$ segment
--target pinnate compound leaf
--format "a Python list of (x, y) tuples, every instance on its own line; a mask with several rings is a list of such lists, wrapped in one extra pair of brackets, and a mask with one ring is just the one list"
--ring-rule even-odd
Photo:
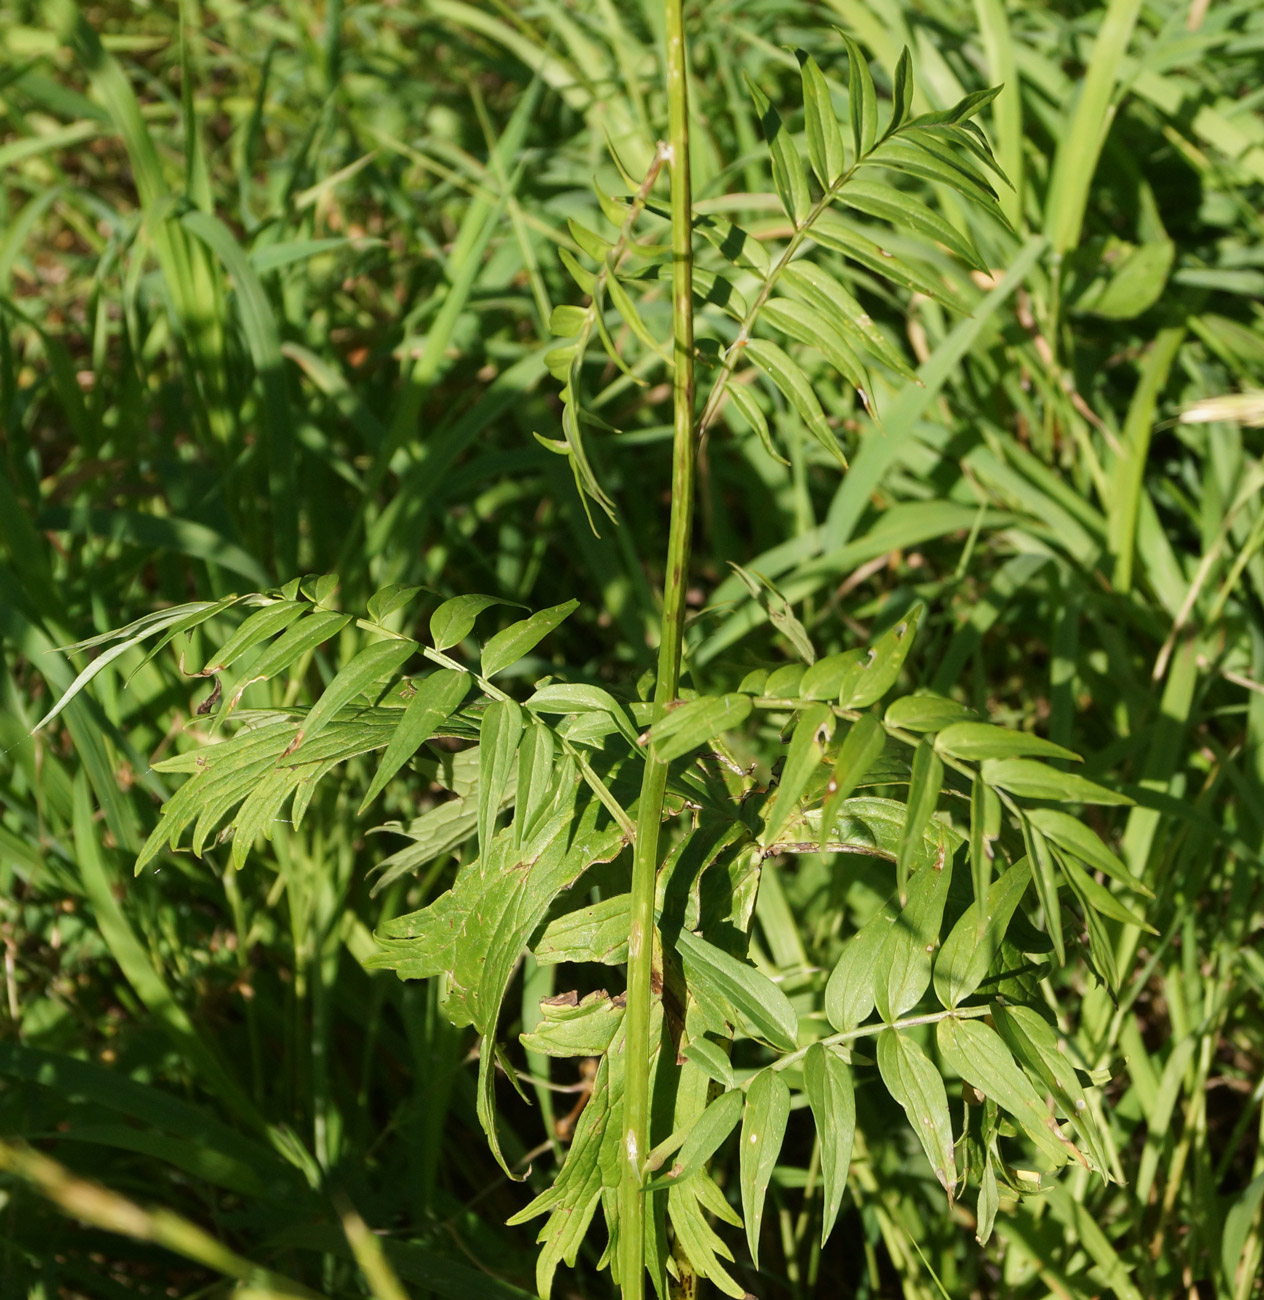
[(1090, 867), (1127, 886), (1136, 892), (1150, 898), (1154, 896), (1148, 886), (1131, 873), (1119, 858), (1108, 849), (1098, 836), (1079, 820), (1059, 810), (1037, 807), (1026, 814), (1031, 822), (1061, 850), (1074, 856)]
[(230, 666), (242, 653), (282, 632), (309, 608), (301, 601), (276, 601), (248, 616), (224, 645), (207, 662), (202, 671), (203, 675), (220, 672)]
[(747, 1092), (741, 1135), (740, 1162), (740, 1179), (743, 1213), (748, 1245), (753, 1263), (758, 1268), (760, 1230), (767, 1190), (783, 1143), (790, 1107), (790, 1090), (779, 1073), (767, 1068), (754, 1077)]
[(829, 88), (815, 59), (808, 55), (803, 61), (801, 73), (805, 104), (805, 122), (809, 160), (814, 171), (823, 188), (829, 189), (842, 173), (845, 165), (844, 150), (841, 131), (833, 110)]
[(741, 383), (730, 383), (726, 390), (728, 399), (756, 434), (765, 452), (774, 460), (789, 467), (790, 462), (777, 451), (773, 442), (766, 418), (754, 394), (748, 385)]
[(359, 815), (363, 813), (397, 772), (436, 731), (460, 705), (469, 691), (470, 675), (459, 670), (441, 669), (415, 683), (416, 692), (409, 701), (384, 753), (372, 782), (359, 808)]
[(846, 675), (840, 685), (839, 703), (842, 707), (859, 709), (866, 708), (880, 700), (894, 686), (913, 643), (923, 607), (919, 604), (913, 607), (908, 614), (874, 642), (865, 655)]
[(682, 930), (677, 937), (677, 944), (684, 963), (688, 981), (692, 985), (695, 981), (706, 990), (730, 1003), (755, 1033), (781, 1051), (794, 1051), (797, 1045), (798, 1017), (782, 989), (754, 967), (686, 930)]
[(853, 723), (839, 751), (827, 789), (821, 822), (821, 840), (823, 845), (831, 836), (840, 808), (881, 755), (885, 745), (885, 731), (876, 717), (866, 713)]
[(542, 610), (494, 635), (483, 648), (481, 663), (481, 675), (487, 679), (517, 662), (532, 650), (545, 636), (559, 625), (578, 608), (578, 600), (573, 599), (556, 606)]
[(843, 450), (828, 423), (810, 382), (801, 368), (778, 346), (765, 340), (749, 339), (745, 347), (745, 353), (758, 368), (765, 373), (798, 413), (808, 431), (822, 448), (846, 469), (847, 462)]
[(883, 139), (887, 139), (907, 120), (911, 110), (914, 88), (911, 56), (908, 48), (904, 47), (898, 60), (894, 80), (891, 118)]
[(1073, 1065), (1060, 1046), (1057, 1031), (1033, 1009), (1022, 1005), (998, 1005), (993, 1006), (992, 1018), (996, 1028), (1017, 1059), (1029, 1073), (1040, 1079), (1058, 1103), (1061, 1111), (1076, 1127), (1081, 1136), (1094, 1169), (1104, 1175), (1110, 1166), (1103, 1139), (1088, 1108), (1087, 1099)]
[(480, 856), (486, 854), (491, 843), (502, 796), (512, 770), (523, 730), (523, 720), (521, 707), (512, 700), (491, 701), (485, 710), (480, 728), (479, 751), (479, 824), (478, 831)]
[(771, 811), (761, 838), (764, 844), (774, 844), (777, 835), (797, 810), (798, 804), (812, 777), (820, 768), (824, 755), (823, 742), (827, 742), (833, 729), (834, 714), (826, 704), (817, 704), (804, 709), (799, 715), (787, 752), (786, 759)]
[(773, 182), (784, 209), (797, 229), (802, 226), (811, 208), (811, 202), (806, 173), (796, 147), (781, 119), (767, 97), (746, 74), (746, 82), (760, 116), (762, 132), (769, 147), (772, 162)]
[(743, 1113), (745, 1094), (735, 1089), (723, 1093), (712, 1101), (694, 1122), (686, 1137), (675, 1162), (667, 1175), (650, 1183), (649, 1190), (684, 1180), (705, 1169), (707, 1163), (736, 1126)]
[(303, 761), (306, 744), (314, 740), (334, 718), (339, 711), (367, 692), (369, 688), (390, 678), (418, 648), (418, 643), (406, 638), (377, 642), (361, 651), (337, 673), (305, 718), (290, 747), (290, 751), (298, 751), (294, 761)]
[(897, 862), (897, 884), (900, 896), (904, 898), (909, 875), (917, 857), (923, 850), (923, 840), (936, 808), (943, 784), (943, 764), (931, 747), (924, 739), (915, 749), (910, 780), (906, 821), (900, 841)]
[(985, 759), (980, 770), (984, 781), (1021, 797), (1107, 805), (1131, 805), (1134, 801), (1127, 796), (1110, 790), (1078, 775), (1051, 768), (1038, 761), (1024, 758)]
[(883, 1020), (889, 1024), (915, 1005), (930, 984), (933, 955), (939, 943), (940, 928), (952, 875), (952, 856), (944, 851), (942, 869), (936, 865), (923, 866), (914, 876), (908, 888), (908, 902), (895, 918), (878, 959), (874, 978), (875, 1004)]
[(491, 596), (476, 594), (468, 594), (452, 598), (442, 603), (432, 614), (429, 626), (433, 646), (436, 651), (443, 651), (457, 645), (467, 637), (473, 628), (478, 614), (492, 605), (510, 603)]
[(888, 1028), (877, 1037), (877, 1058), (880, 1074), (887, 1089), (903, 1109), (930, 1162), (932, 1170), (951, 1201), (955, 1195), (957, 1180), (952, 1129), (945, 1086), (939, 1073), (919, 1046), (905, 1035)]
[(1034, 735), (980, 722), (962, 721), (949, 726), (939, 732), (935, 741), (935, 748), (941, 753), (967, 762), (1020, 757), (1038, 757), (1081, 761), (1080, 756), (1072, 751)]
[(1087, 1161), (1074, 1145), (1061, 1134), (1056, 1121), (996, 1031), (976, 1019), (966, 1020), (945, 1019), (937, 1025), (937, 1043), (944, 1064), (1011, 1114), (1031, 1140), (1059, 1167), (1074, 1158), (1086, 1165)]
[(836, 28), (847, 48), (849, 67), (849, 112), (852, 129), (855, 157), (857, 161), (872, 148), (876, 137), (877, 121), (876, 92), (866, 59), (856, 42), (840, 29)]
[(810, 1048), (804, 1060), (805, 1088), (819, 1138), (824, 1189), (821, 1244), (826, 1242), (837, 1218), (846, 1186), (856, 1124), (854, 1089), (850, 1069), (836, 1053), (818, 1043)]
[(687, 702), (672, 710), (652, 726), (648, 734), (655, 758), (663, 762), (674, 761), (725, 732), (740, 726), (750, 714), (752, 706), (750, 697), (735, 692), (717, 697), (706, 697)]
[(906, 226), (940, 243), (953, 252), (972, 268), (986, 272), (986, 264), (972, 240), (932, 210), (921, 200), (889, 186), (857, 180), (840, 190), (840, 201), (862, 213), (887, 221), (896, 226)]
[(986, 975), (1000, 946), (1011, 918), (1030, 882), (1031, 870), (1029, 858), (1023, 857), (989, 887), (986, 909), (982, 909), (976, 899), (959, 918), (943, 945), (935, 964), (934, 979), (936, 993), (945, 1008), (955, 1008), (975, 991)]
[(888, 725), (910, 731), (935, 733), (956, 723), (967, 721), (977, 721), (978, 717), (975, 711), (944, 697), (929, 693), (923, 693), (902, 697), (894, 701), (887, 707), (884, 717)]
[(835, 1030), (845, 1032), (856, 1028), (865, 1021), (875, 1007), (875, 978), (878, 959), (899, 913), (894, 897), (846, 943), (826, 985), (824, 1004), (827, 1018)]

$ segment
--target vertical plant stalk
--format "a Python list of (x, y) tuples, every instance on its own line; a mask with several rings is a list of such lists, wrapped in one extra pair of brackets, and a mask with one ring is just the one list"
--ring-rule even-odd
[[(678, 697), (695, 490), (694, 359), (692, 284), (692, 205), (689, 151), (686, 58), (682, 0), (665, 0), (667, 86), (669, 102), (669, 139), (666, 154), (670, 166), (673, 328), (673, 455), (670, 522), (658, 667), (654, 698), (656, 718)], [(654, 906), (660, 830), (669, 768), (650, 745), (638, 808), (630, 908), (624, 1113), (624, 1161), (619, 1191), (620, 1281), (623, 1300), (644, 1300), (645, 1215), (643, 1167), (650, 1148), (648, 1129), (650, 1074)]]

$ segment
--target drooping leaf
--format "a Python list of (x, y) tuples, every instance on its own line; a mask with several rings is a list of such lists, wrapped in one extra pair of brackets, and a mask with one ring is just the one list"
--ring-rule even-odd
[(693, 1123), (670, 1170), (663, 1178), (654, 1180), (647, 1186), (651, 1191), (670, 1182), (682, 1181), (701, 1171), (736, 1126), (743, 1113), (745, 1097), (741, 1090), (725, 1091), (713, 1100)]
[(997, 1032), (976, 1019), (965, 1020), (945, 1019), (937, 1025), (937, 1042), (941, 1057), (948, 1067), (1011, 1114), (1031, 1140), (1058, 1166), (1076, 1158), (1087, 1165), (1082, 1154), (1061, 1132), (1033, 1085), (1017, 1064)]
[(766, 1068), (752, 1081), (747, 1092), (741, 1134), (740, 1161), (740, 1185), (747, 1240), (753, 1264), (758, 1267), (760, 1230), (766, 1194), (783, 1142), (790, 1108), (790, 1091), (779, 1072)]
[(555, 778), (555, 755), (556, 747), (553, 733), (549, 727), (534, 721), (525, 727), (524, 735), (519, 747), (517, 784), (513, 830), (515, 843), (519, 844), (533, 836), (541, 820), (547, 813)]
[(1062, 850), (1138, 893), (1150, 898), (1154, 895), (1145, 883), (1133, 875), (1125, 866), (1082, 821), (1056, 809), (1039, 808), (1028, 811), (1027, 817), (1045, 836)]
[(754, 364), (768, 376), (798, 413), (808, 431), (821, 447), (845, 468), (847, 463), (841, 447), (828, 423), (810, 382), (802, 369), (778, 346), (765, 340), (751, 339), (746, 344), (745, 353)]
[(1023, 1066), (1049, 1089), (1067, 1117), (1077, 1127), (1096, 1171), (1104, 1174), (1111, 1167), (1103, 1139), (1088, 1108), (1087, 1100), (1073, 1065), (1063, 1051), (1055, 1029), (1035, 1011), (1027, 1006), (996, 1004), (993, 1009), (992, 1018), (997, 1030)]
[(844, 204), (868, 215), (887, 221), (896, 226), (906, 226), (942, 244), (973, 269), (986, 272), (987, 267), (973, 240), (920, 201), (905, 193), (884, 185), (858, 180), (840, 190), (839, 197)]
[(955, 1195), (957, 1178), (951, 1122), (944, 1083), (939, 1073), (919, 1046), (906, 1035), (888, 1028), (878, 1036), (876, 1053), (881, 1077), (887, 1089), (904, 1110), (911, 1126), (927, 1155), (934, 1173), (951, 1202)]
[(824, 703), (805, 708), (800, 714), (789, 745), (779, 785), (761, 839), (764, 844), (775, 844), (777, 835), (797, 810), (798, 804), (812, 777), (820, 769), (824, 754), (824, 744), (832, 733), (834, 716), (832, 710)]
[(873, 714), (864, 714), (853, 723), (840, 748), (827, 789), (821, 820), (822, 844), (829, 839), (841, 807), (883, 752), (886, 736), (881, 724)]
[(804, 1060), (805, 1087), (819, 1138), (824, 1189), (821, 1244), (825, 1244), (837, 1218), (846, 1186), (856, 1124), (854, 1090), (850, 1069), (836, 1053), (818, 1043), (810, 1048)]
[(841, 1032), (850, 1031), (864, 1022), (875, 1007), (875, 982), (878, 958), (895, 924), (899, 909), (893, 896), (845, 945), (826, 985), (824, 1004), (827, 1017), (834, 1029)]

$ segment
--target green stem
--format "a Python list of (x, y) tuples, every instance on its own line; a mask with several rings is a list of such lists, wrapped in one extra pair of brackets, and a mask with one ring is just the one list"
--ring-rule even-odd
[[(654, 701), (657, 714), (678, 697), (695, 487), (694, 362), (692, 287), (692, 202), (689, 159), (688, 104), (682, 0), (665, 0), (671, 189), (674, 425), (671, 510), (660, 647)], [(652, 995), (653, 921), (659, 838), (669, 765), (658, 758), (652, 744), (645, 767), (638, 812), (630, 908), (623, 1147), (625, 1155), (619, 1190), (620, 1268), (622, 1300), (644, 1300), (645, 1214), (642, 1165), (649, 1148), (650, 1030)]]

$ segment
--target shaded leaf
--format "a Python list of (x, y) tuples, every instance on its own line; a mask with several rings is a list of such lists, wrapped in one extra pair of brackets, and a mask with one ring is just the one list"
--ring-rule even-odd
[(753, 1264), (758, 1267), (760, 1230), (767, 1189), (783, 1143), (790, 1107), (790, 1090), (778, 1072), (766, 1069), (755, 1076), (747, 1092), (741, 1135), (740, 1160), (740, 1179), (743, 1213), (748, 1244)]
[(856, 1123), (854, 1093), (850, 1069), (836, 1054), (818, 1043), (810, 1048), (804, 1060), (805, 1088), (819, 1137), (824, 1189), (821, 1242), (823, 1246), (834, 1226), (846, 1187)]
[(881, 1076), (887, 1089), (904, 1110), (912, 1127), (928, 1157), (932, 1170), (951, 1201), (955, 1195), (957, 1178), (951, 1122), (943, 1080), (920, 1047), (905, 1035), (888, 1028), (877, 1037), (877, 1059)]

